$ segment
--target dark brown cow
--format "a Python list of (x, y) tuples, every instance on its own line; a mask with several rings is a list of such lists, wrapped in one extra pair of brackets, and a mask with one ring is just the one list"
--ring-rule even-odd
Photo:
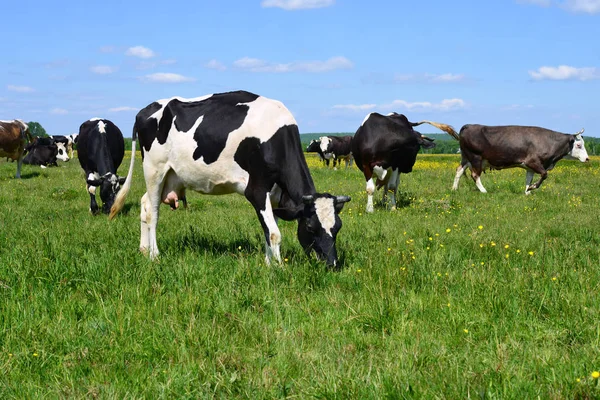
[[(539, 127), (525, 126), (502, 126), (464, 125), (460, 131), (460, 136), (453, 131), (445, 130), (460, 142), (462, 158), (454, 179), (453, 190), (457, 190), (459, 181), (467, 167), (471, 169), (471, 175), (478, 189), (483, 193), (487, 192), (481, 182), (481, 174), (486, 168), (493, 169), (503, 169), (517, 167), (527, 169), (525, 194), (530, 194), (531, 190), (537, 189), (547, 177), (547, 171), (551, 170), (561, 158), (578, 160), (585, 163), (589, 160), (582, 135), (584, 129), (575, 134), (566, 134)], [(531, 184), (534, 173), (540, 174), (540, 178), (535, 184)]]
[(18, 160), (16, 178), (21, 178), (21, 169), (26, 145), (32, 141), (31, 135), (27, 124), (20, 120), (12, 120), (10, 121), (0, 121), (0, 157), (7, 157), (13, 160)]
[(333, 159), (333, 168), (336, 169), (336, 165), (341, 163), (344, 159), (347, 168), (352, 165), (353, 160), (352, 151), (352, 136), (324, 136), (320, 138), (320, 148), (326, 160)]

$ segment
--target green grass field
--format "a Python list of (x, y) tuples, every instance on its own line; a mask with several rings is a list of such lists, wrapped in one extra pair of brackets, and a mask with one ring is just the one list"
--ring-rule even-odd
[[(296, 223), (281, 222), (283, 266), (265, 266), (263, 235), (253, 209), (241, 195), (214, 197), (188, 193), (189, 209), (173, 211), (163, 205), (158, 231), (161, 260), (153, 263), (139, 253), (139, 200), (144, 190), (140, 159), (136, 164), (134, 183), (124, 211), (115, 221), (90, 215), (84, 177), (77, 160), (47, 170), (24, 165), (22, 181), (13, 179), (17, 164), (0, 161), (0, 398), (313, 398), (484, 398), (525, 399), (600, 398), (599, 380), (592, 375), (600, 369), (600, 268), (599, 157), (586, 164), (562, 160), (539, 191), (524, 196), (525, 171), (518, 169), (485, 173), (481, 180), (490, 193), (479, 194), (470, 178), (464, 178), (457, 193), (450, 190), (459, 155), (419, 155), (414, 171), (401, 177), (398, 211), (392, 212), (377, 203), (375, 214), (366, 215), (365, 182), (359, 169), (325, 170), (312, 155), (308, 160), (318, 190), (353, 196), (341, 215), (344, 225), (337, 239), (344, 270), (335, 273), (303, 253), (295, 237)], [(129, 158), (127, 154), (119, 173), (125, 176)]]

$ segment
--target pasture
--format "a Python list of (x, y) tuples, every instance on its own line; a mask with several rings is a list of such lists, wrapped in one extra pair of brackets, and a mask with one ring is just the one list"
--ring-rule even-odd
[[(81, 397), (120, 398), (546, 398), (599, 398), (600, 388), (595, 372), (600, 370), (600, 196), (598, 156), (587, 164), (561, 160), (538, 192), (524, 196), (525, 171), (517, 169), (485, 173), (481, 179), (490, 193), (479, 194), (470, 178), (463, 178), (457, 193), (450, 190), (460, 155), (419, 155), (412, 175), (401, 175), (398, 210), (392, 213), (376, 202), (375, 214), (366, 215), (365, 181), (358, 169), (325, 170), (314, 155), (307, 155), (317, 190), (353, 196), (340, 215), (344, 224), (337, 241), (343, 269), (336, 273), (303, 254), (295, 236), (296, 224), (281, 221), (283, 266), (264, 265), (264, 238), (253, 209), (242, 196), (205, 196), (188, 192), (189, 209), (173, 211), (163, 205), (157, 233), (161, 259), (153, 263), (139, 253), (139, 200), (144, 191), (140, 154), (124, 212), (111, 222), (104, 216), (91, 217), (83, 173), (76, 159), (47, 170), (23, 165), (23, 180), (14, 180), (16, 164), (0, 161), (0, 398)], [(130, 153), (118, 172), (125, 176)]]

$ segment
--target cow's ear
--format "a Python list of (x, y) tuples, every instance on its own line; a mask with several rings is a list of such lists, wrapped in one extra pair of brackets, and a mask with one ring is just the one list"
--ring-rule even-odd
[(119, 177), (118, 180), (119, 184), (122, 185), (125, 183), (126, 179), (126, 177)]
[(89, 186), (99, 187), (102, 183), (102, 179), (89, 179), (86, 181)]
[(345, 203), (350, 201), (352, 197), (348, 196), (336, 196), (335, 203), (335, 211), (336, 213), (340, 213)]
[(276, 217), (280, 218), (286, 221), (292, 221), (298, 219), (302, 217), (304, 208), (303, 206), (298, 206), (300, 207), (290, 209), (288, 208), (277, 208), (273, 209), (273, 213), (274, 213)]

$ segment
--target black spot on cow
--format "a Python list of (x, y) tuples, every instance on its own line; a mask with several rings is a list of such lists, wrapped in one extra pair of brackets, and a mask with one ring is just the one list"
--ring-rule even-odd
[[(154, 140), (158, 141), (161, 145), (165, 143), (174, 120), (175, 128), (181, 132), (187, 132), (192, 129), (195, 123), (202, 117), (202, 121), (193, 134), (197, 147), (193, 154), (194, 161), (202, 158), (207, 165), (216, 161), (225, 147), (229, 134), (242, 126), (248, 114), (249, 106), (243, 104), (255, 101), (260, 96), (244, 91), (226, 93), (215, 94), (205, 100), (197, 101), (185, 101), (174, 99), (170, 101), (165, 105), (160, 122), (157, 126), (156, 120), (150, 116), (160, 109), (160, 104), (156, 102), (143, 109), (136, 118), (136, 127), (144, 132), (142, 146), (145, 151), (149, 151)], [(156, 134), (147, 134), (154, 131)]]

